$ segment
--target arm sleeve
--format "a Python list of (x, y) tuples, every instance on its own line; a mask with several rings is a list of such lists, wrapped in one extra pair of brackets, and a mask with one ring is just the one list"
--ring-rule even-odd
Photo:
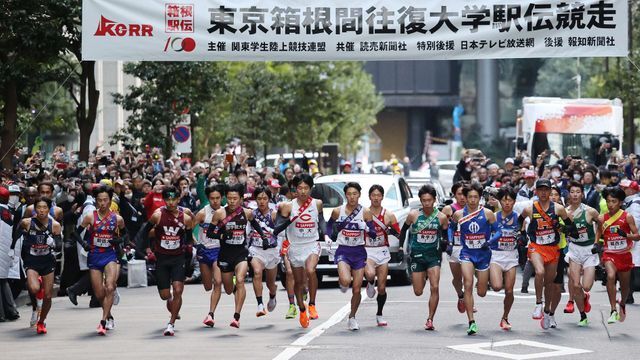
[(12, 240), (10, 248), (14, 250), (18, 239), (22, 236), (23, 236), (24, 232), (23, 228), (19, 224), (16, 228), (15, 226), (12, 236)]
[(290, 219), (288, 217), (284, 217), (279, 213), (277, 213), (275, 224), (275, 227), (273, 232), (274, 236), (276, 236), (286, 229), (291, 223)]
[(153, 227), (153, 225), (151, 222), (147, 221), (138, 232), (136, 235), (136, 243), (141, 249), (145, 249), (149, 248), (149, 233)]
[(318, 241), (324, 241), (325, 227), (326, 229), (327, 224), (322, 213), (320, 211), (318, 218), (318, 229), (319, 237)]
[(401, 230), (398, 223), (396, 222), (394, 222), (388, 229), (388, 233), (391, 235), (398, 237), (400, 237), (400, 234)]
[(185, 240), (184, 240), (186, 245), (191, 245), (194, 243), (193, 238), (193, 231), (190, 229), (186, 229), (185, 232)]
[(447, 233), (449, 241), (450, 244), (454, 244), (454, 234), (457, 228), (457, 222), (456, 222), (451, 219), (449, 222), (449, 225)]
[(205, 176), (201, 174), (198, 174), (196, 182), (196, 186), (197, 196), (200, 201), (200, 206), (201, 208), (209, 204), (209, 202), (205, 194), (206, 180)]
[(367, 221), (366, 223), (367, 229), (367, 233), (371, 238), (375, 238), (377, 234), (376, 233), (375, 229), (375, 225), (373, 221)]
[(403, 226), (400, 234), (399, 243), (399, 247), (402, 248), (404, 244), (408, 230), (409, 230), (411, 225), (410, 225), (405, 222)]
[(336, 231), (336, 221), (331, 216), (330, 218), (326, 225), (326, 233), (334, 242), (337, 237)]
[(54, 246), (53, 248), (55, 252), (60, 252), (62, 248), (62, 235), (60, 234), (56, 235), (53, 235), (52, 237), (54, 241)]
[(89, 246), (85, 239), (81, 236), (82, 232), (86, 229), (80, 225), (76, 227), (76, 228), (72, 234), (72, 238), (74, 239), (76, 243), (80, 244), (81, 247), (85, 249)]
[(264, 239), (265, 238), (265, 234), (261, 226), (255, 218), (251, 220), (250, 223), (252, 227), (260, 236), (260, 237)]

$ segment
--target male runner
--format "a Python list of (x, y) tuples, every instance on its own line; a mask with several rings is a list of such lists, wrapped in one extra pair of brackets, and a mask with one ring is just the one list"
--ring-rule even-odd
[(446, 240), (448, 225), (448, 218), (434, 207), (437, 194), (436, 190), (430, 185), (425, 185), (420, 188), (418, 195), (422, 206), (421, 210), (411, 210), (403, 226), (400, 238), (402, 248), (407, 232), (409, 231), (409, 255), (413, 289), (416, 296), (422, 296), (428, 278), (430, 284), (429, 313), (425, 326), (425, 330), (435, 330), (433, 322), (439, 301), (439, 284), (442, 253), (442, 249), (447, 247)]
[[(94, 195), (98, 208), (85, 216), (73, 235), (76, 240), (88, 253), (87, 262), (90, 272), (91, 281), (94, 294), (100, 303), (103, 311), (102, 318), (97, 328), (97, 334), (105, 336), (107, 331), (115, 328), (115, 323), (111, 311), (114, 300), (114, 295), (120, 270), (117, 247), (124, 242), (123, 237), (127, 234), (123, 218), (110, 210), (113, 193), (113, 188), (102, 185), (94, 190)], [(80, 236), (87, 229), (85, 233), (86, 241)]]
[[(452, 280), (452, 284), (458, 297), (457, 308), (460, 313), (465, 313), (464, 296), (462, 285), (462, 272), (459, 257), (462, 246), (460, 239), (460, 231), (457, 226), (453, 226), (451, 221), (449, 230), (451, 234), (447, 236), (450, 241), (446, 250), (450, 269), (453, 277)], [(442, 213), (446, 215), (449, 220), (456, 211), (463, 209), (466, 205), (466, 199), (463, 193), (463, 187), (468, 184), (464, 181), (459, 181), (452, 186), (451, 193), (454, 194), (455, 202), (442, 208)], [(474, 307), (474, 312), (476, 311)]]
[(365, 277), (367, 281), (366, 291), (369, 298), (373, 298), (376, 294), (376, 290), (374, 283), (377, 276), (377, 306), (376, 321), (378, 326), (387, 326), (387, 322), (383, 317), (383, 308), (387, 299), (386, 286), (388, 271), (388, 263), (391, 259), (389, 249), (389, 243), (388, 239), (389, 233), (400, 238), (400, 229), (396, 217), (392, 212), (388, 212), (381, 204), (384, 197), (384, 188), (377, 184), (370, 187), (369, 192), (369, 197), (371, 205), (368, 211), (371, 213), (375, 227), (376, 237), (365, 237), (365, 247), (367, 254), (367, 259), (365, 269)]
[(205, 189), (205, 194), (210, 203), (204, 206), (195, 216), (195, 223), (201, 226), (198, 233), (196, 257), (198, 261), (204, 288), (206, 292), (213, 290), (210, 297), (210, 305), (209, 312), (203, 321), (204, 326), (213, 327), (215, 323), (214, 315), (221, 296), (222, 279), (220, 269), (217, 264), (220, 250), (220, 240), (207, 236), (207, 231), (212, 220), (215, 212), (221, 208), (222, 200), (224, 193), (224, 185), (211, 185)]
[(40, 197), (33, 205), (35, 213), (34, 217), (22, 219), (14, 234), (9, 254), (12, 259), (15, 255), (15, 246), (18, 238), (23, 237), (21, 256), (26, 273), (29, 293), (34, 296), (39, 292), (44, 291), (42, 306), (36, 328), (37, 334), (47, 334), (45, 321), (51, 307), (54, 278), (54, 273), (56, 261), (52, 251), (57, 251), (61, 250), (62, 238), (61, 233), (62, 229), (61, 225), (49, 216), (52, 207), (51, 200), (45, 197)]
[[(164, 332), (164, 336), (173, 336), (175, 331), (175, 322), (179, 317), (179, 313), (182, 303), (182, 294), (184, 289), (185, 271), (185, 253), (190, 254), (192, 243), (193, 214), (189, 211), (177, 205), (180, 199), (180, 194), (174, 186), (165, 186), (161, 193), (166, 205), (159, 208), (155, 211), (147, 223), (143, 226), (138, 235), (142, 240), (148, 257), (156, 257), (156, 276), (157, 286), (161, 299), (166, 301), (167, 310), (172, 314)], [(149, 245), (148, 235), (152, 228), (155, 234), (153, 243)]]
[(355, 182), (350, 182), (345, 185), (343, 190), (347, 201), (344, 205), (334, 209), (327, 224), (327, 232), (332, 240), (337, 242), (338, 247), (335, 253), (335, 262), (338, 267), (339, 282), (340, 288), (343, 293), (347, 291), (351, 282), (352, 286), (351, 308), (348, 319), (348, 329), (354, 331), (360, 329), (355, 316), (361, 300), (361, 288), (367, 257), (367, 253), (364, 246), (365, 242), (365, 233), (369, 228), (369, 236), (375, 237), (375, 229), (370, 211), (358, 203), (361, 195), (361, 186)]

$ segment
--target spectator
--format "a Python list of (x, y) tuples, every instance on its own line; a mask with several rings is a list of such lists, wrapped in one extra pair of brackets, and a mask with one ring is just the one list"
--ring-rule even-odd
[(525, 183), (518, 192), (516, 202), (527, 201), (533, 198), (535, 193), (535, 184), (536, 176), (534, 170), (525, 170), (524, 177)]

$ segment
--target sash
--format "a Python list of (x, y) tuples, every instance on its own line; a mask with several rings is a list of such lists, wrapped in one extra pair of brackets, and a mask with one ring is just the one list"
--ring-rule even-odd
[(460, 225), (461, 225), (469, 221), (475, 217), (482, 211), (485, 209), (481, 207), (480, 208), (472, 213), (469, 214), (460, 219), (461, 220), (457, 223)]
[(312, 202), (312, 197), (309, 196), (305, 202), (303, 204), (298, 210), (298, 212), (290, 221), (291, 223), (295, 222), (300, 215), (304, 213), (311, 204)]
[(362, 209), (362, 207), (359, 203), (356, 207), (347, 218), (346, 218), (339, 224), (338, 225), (336, 229), (338, 233), (339, 232), (342, 231), (355, 217)]

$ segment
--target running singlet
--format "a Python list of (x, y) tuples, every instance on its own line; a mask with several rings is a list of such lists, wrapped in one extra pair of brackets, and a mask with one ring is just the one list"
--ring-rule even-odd
[[(491, 235), (491, 227), (486, 218), (484, 210), (483, 208), (479, 213), (471, 219), (460, 224), (461, 237), (463, 249), (481, 249), (484, 243), (488, 241)], [(463, 210), (463, 218), (468, 216), (469, 212), (467, 206)]]
[(183, 254), (184, 236), (186, 231), (184, 221), (184, 209), (178, 206), (178, 215), (175, 216), (163, 206), (161, 209), (161, 217), (158, 225), (155, 226), (155, 234), (156, 240), (154, 243), (155, 247), (154, 252), (156, 252), (167, 255), (179, 255)]
[(433, 212), (428, 216), (425, 215), (423, 209), (420, 209), (420, 214), (415, 223), (411, 225), (410, 234), (410, 243), (411, 253), (435, 251), (439, 250), (439, 238), (438, 231), (441, 226), (438, 216), (439, 211), (434, 208)]
[(48, 218), (48, 223), (45, 229), (40, 228), (42, 225), (34, 218), (31, 219), (30, 227), (27, 233), (23, 238), (22, 251), (22, 257), (23, 259), (29, 256), (47, 256), (51, 254), (51, 249), (48, 243), (53, 241), (48, 239), (51, 237), (52, 231), (52, 219)]
[(110, 211), (108, 215), (102, 219), (99, 218), (98, 210), (94, 210), (93, 215), (93, 221), (91, 234), (89, 239), (90, 253), (104, 253), (110, 250), (114, 251), (114, 246), (109, 242), (114, 239), (114, 235), (117, 229), (117, 218), (116, 214)]
[[(266, 216), (261, 213), (259, 209), (253, 210), (254, 217), (261, 227), (263, 232), (269, 239), (269, 247), (273, 248), (277, 246), (277, 239), (273, 236), (273, 232), (275, 227), (275, 223), (272, 217), (272, 211), (270, 208)], [(250, 226), (251, 231), (249, 235), (250, 239), (250, 246), (262, 248), (262, 239), (258, 232)]]
[(514, 211), (509, 215), (505, 218), (502, 211), (499, 211), (496, 215), (496, 219), (497, 223), (502, 235), (492, 249), (499, 251), (511, 251), (515, 250), (517, 246), (516, 237), (518, 233), (520, 226), (518, 222), (519, 214)]
[(220, 240), (211, 238), (207, 236), (207, 231), (209, 227), (213, 217), (215, 210), (209, 205), (204, 207), (205, 213), (205, 217), (203, 223), (199, 224), (200, 228), (198, 235), (198, 244), (203, 246), (208, 249), (220, 248)]
[(594, 244), (595, 238), (595, 233), (592, 224), (588, 224), (586, 218), (587, 212), (587, 208), (585, 204), (580, 204), (579, 208), (575, 210), (580, 212), (579, 216), (573, 218), (573, 221), (576, 226), (579, 235), (577, 239), (571, 238), (573, 237), (568, 237), (568, 240), (573, 243), (580, 246), (590, 246)]
[[(627, 253), (633, 246), (633, 241), (623, 237), (617, 234), (618, 227), (628, 235), (631, 231), (629, 225), (626, 220), (627, 213), (623, 211), (621, 216), (612, 224), (606, 228), (603, 229), (604, 243), (604, 251), (611, 253)], [(608, 221), (612, 216), (607, 212), (604, 216), (604, 222)]]
[(346, 205), (342, 205), (340, 209), (339, 217), (336, 223), (341, 230), (338, 233), (336, 241), (338, 245), (351, 247), (364, 245), (365, 241), (365, 235), (366, 225), (363, 218), (364, 208), (360, 206), (357, 214), (353, 216), (350, 222), (346, 223), (345, 222), (350, 215), (346, 213)]
[(384, 225), (384, 218), (386, 213), (386, 209), (382, 208), (380, 215), (377, 216), (377, 221), (374, 221), (376, 235), (375, 239), (367, 235), (365, 237), (365, 247), (389, 247), (388, 237), (387, 233), (383, 229), (378, 223), (378, 221)]
[(547, 222), (543, 216), (538, 211), (534, 201), (531, 221), (527, 229), (527, 233), (531, 241), (539, 245), (557, 245), (559, 241), (560, 237), (555, 227), (555, 226), (559, 221), (558, 217), (555, 211), (555, 203), (551, 201), (549, 207), (546, 211), (547, 216), (551, 219), (551, 223)]
[(298, 245), (315, 243), (319, 239), (318, 224), (318, 220), (319, 218), (316, 200), (312, 199), (308, 207), (300, 214), (299, 213), (300, 206), (297, 199), (292, 201), (290, 220), (296, 218), (287, 228), (286, 232), (287, 238), (291, 244)]
[[(456, 226), (456, 228), (453, 235), (453, 246), (459, 246), (461, 245), (460, 230), (459, 226)], [(452, 207), (454, 213), (457, 211), (462, 210), (460, 209), (464, 208), (457, 203), (453, 203), (452, 205), (451, 203), (451, 209)]]
[[(247, 219), (243, 208), (240, 212), (224, 225), (223, 234), (223, 240), (221, 244), (221, 248), (232, 248), (245, 247), (247, 236)], [(224, 206), (226, 216), (232, 215), (233, 213), (228, 206)]]

